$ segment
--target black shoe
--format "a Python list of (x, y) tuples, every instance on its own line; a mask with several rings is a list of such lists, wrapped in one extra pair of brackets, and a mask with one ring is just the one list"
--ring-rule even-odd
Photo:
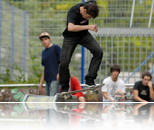
[(86, 83), (84, 84), (86, 84), (91, 87), (92, 87), (96, 86), (93, 78), (86, 78)]
[(64, 92), (68, 92), (68, 90), (70, 86), (68, 85), (62, 85), (61, 93)]

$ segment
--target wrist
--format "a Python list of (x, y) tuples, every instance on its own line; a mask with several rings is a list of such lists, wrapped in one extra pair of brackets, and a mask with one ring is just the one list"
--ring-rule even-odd
[(109, 98), (110, 102), (111, 101), (113, 100)]
[(85, 29), (90, 30), (90, 25), (85, 26), (88, 27)]

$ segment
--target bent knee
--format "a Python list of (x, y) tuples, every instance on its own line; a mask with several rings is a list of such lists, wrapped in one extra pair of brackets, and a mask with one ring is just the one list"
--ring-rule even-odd
[(61, 61), (60, 62), (59, 69), (68, 69), (69, 63), (69, 61), (65, 60)]
[(103, 52), (101, 48), (100, 47), (97, 51), (97, 56), (101, 58), (103, 57)]

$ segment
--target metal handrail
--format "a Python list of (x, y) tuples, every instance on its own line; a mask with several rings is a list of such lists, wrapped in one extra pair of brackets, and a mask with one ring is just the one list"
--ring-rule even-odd
[[(21, 119), (9, 118), (5, 119), (7, 118), (0, 118), (0, 121), (39, 121), (39, 119)], [(135, 121), (132, 119), (127, 119), (124, 121)], [(80, 121), (85, 121), (87, 119), (80, 119)], [(97, 120), (95, 121), (99, 121), (101, 120)], [(45, 119), (42, 120), (45, 121)]]
[[(39, 87), (39, 84), (1, 84), (0, 87)], [(42, 85), (45, 86), (45, 84)]]
[[(39, 87), (39, 84), (1, 84), (0, 87)], [(133, 88), (131, 87), (135, 84), (125, 84), (126, 88)], [(85, 84), (80, 84), (81, 86), (85, 86)], [(45, 84), (42, 85), (45, 86)], [(100, 84), (95, 84), (98, 85)]]

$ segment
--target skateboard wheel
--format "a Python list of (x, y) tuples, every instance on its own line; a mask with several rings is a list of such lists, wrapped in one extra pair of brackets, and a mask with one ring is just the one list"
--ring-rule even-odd
[(95, 94), (98, 94), (100, 92), (97, 90), (95, 90)]
[(93, 91), (91, 89), (89, 93), (92, 94), (93, 94)]
[(64, 100), (67, 100), (67, 96), (65, 94), (64, 96)]

